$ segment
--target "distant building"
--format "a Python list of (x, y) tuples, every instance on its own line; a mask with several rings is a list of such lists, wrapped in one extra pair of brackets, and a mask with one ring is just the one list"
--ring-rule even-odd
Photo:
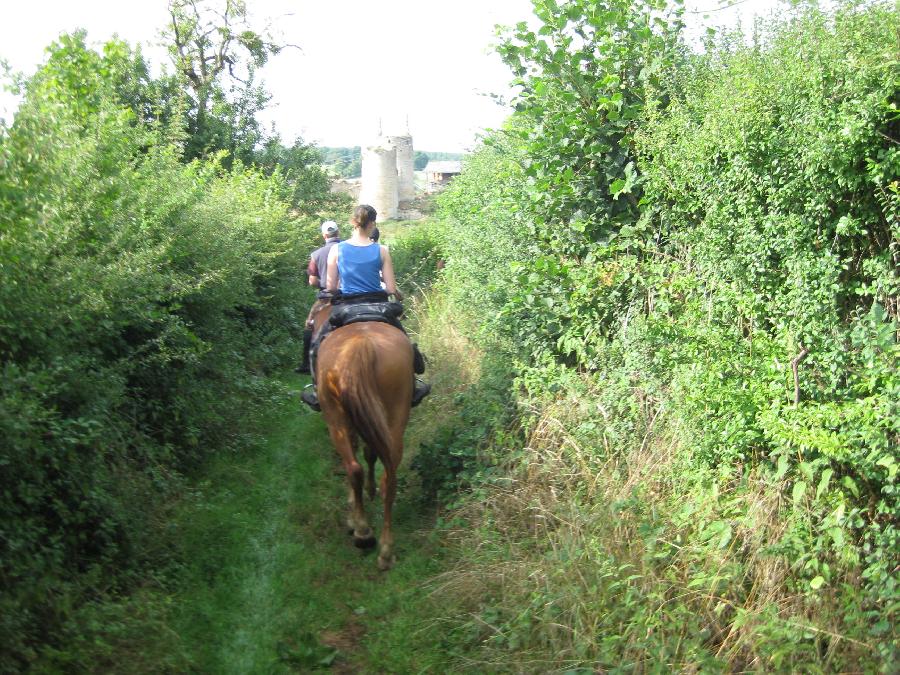
[(433, 192), (441, 189), (449, 183), (453, 177), (461, 173), (462, 169), (462, 162), (457, 160), (455, 161), (429, 161), (424, 170), (426, 178), (426, 191)]
[(362, 154), (360, 202), (371, 206), (377, 211), (377, 221), (391, 220), (397, 217), (399, 202), (397, 155), (397, 149), (390, 139), (385, 137), (379, 137), (375, 143), (364, 148)]
[(358, 202), (361, 190), (361, 182), (359, 178), (334, 178), (331, 183), (330, 192), (341, 194), (348, 194), (354, 202)]

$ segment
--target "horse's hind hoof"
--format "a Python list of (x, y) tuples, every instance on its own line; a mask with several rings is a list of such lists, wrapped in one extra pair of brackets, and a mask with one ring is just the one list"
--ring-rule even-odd
[(396, 557), (393, 555), (386, 557), (379, 555), (377, 563), (379, 570), (383, 571), (387, 571), (391, 569), (394, 565), (396, 561)]
[(362, 549), (368, 549), (373, 548), (376, 544), (376, 539), (374, 535), (367, 535), (369, 536), (362, 537), (354, 536), (353, 542), (355, 547)]

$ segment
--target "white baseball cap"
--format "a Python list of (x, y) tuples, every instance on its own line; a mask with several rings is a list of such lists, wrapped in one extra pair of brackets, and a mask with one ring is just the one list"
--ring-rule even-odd
[(330, 220), (322, 223), (321, 227), (321, 231), (323, 235), (329, 235), (337, 233), (339, 229), (337, 223), (334, 221)]

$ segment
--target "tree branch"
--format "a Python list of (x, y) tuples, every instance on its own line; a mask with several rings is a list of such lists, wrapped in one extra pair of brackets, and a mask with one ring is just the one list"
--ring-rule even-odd
[(794, 380), (794, 406), (796, 407), (799, 403), (800, 395), (799, 372), (799, 365), (807, 356), (811, 352), (800, 343), (801, 351), (791, 362), (791, 366)]

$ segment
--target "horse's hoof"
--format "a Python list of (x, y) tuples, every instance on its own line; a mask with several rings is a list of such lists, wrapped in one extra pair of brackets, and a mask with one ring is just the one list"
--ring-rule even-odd
[(396, 559), (394, 555), (388, 557), (384, 557), (379, 555), (377, 563), (379, 570), (384, 571), (388, 571), (395, 565)]
[(376, 544), (376, 539), (374, 535), (370, 534), (370, 535), (361, 537), (359, 536), (354, 536), (354, 546), (361, 549), (368, 549), (373, 548)]

